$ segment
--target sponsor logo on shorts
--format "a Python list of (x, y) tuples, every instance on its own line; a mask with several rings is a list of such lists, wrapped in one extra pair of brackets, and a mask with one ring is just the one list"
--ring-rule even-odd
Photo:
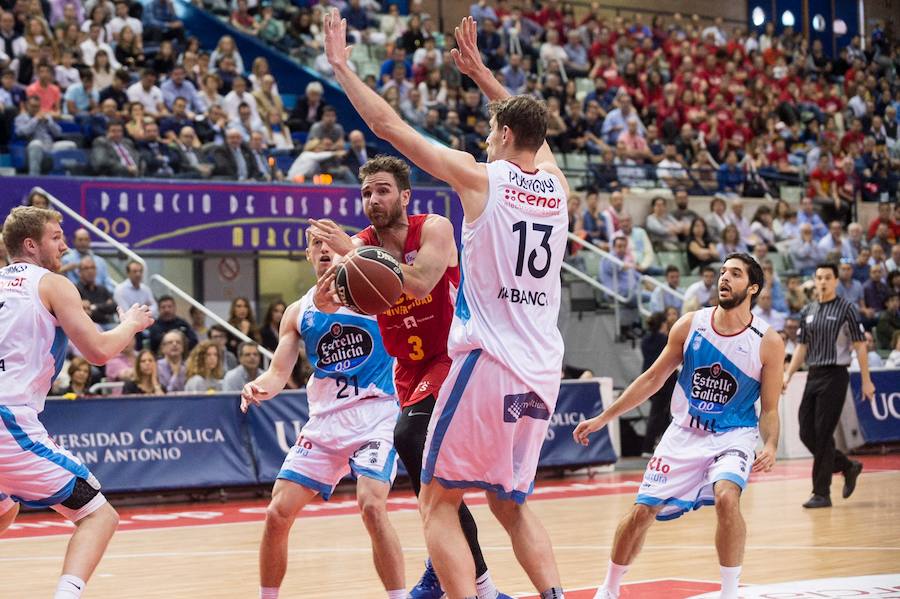
[(746, 472), (747, 464), (750, 458), (748, 454), (740, 449), (732, 448), (718, 454), (713, 461), (718, 462), (726, 457), (731, 456), (737, 457), (740, 461), (740, 465), (739, 468), (742, 473)]
[(319, 339), (316, 346), (316, 353), (318, 360), (316, 364), (317, 368), (326, 372), (341, 372), (353, 369), (363, 364), (372, 353), (374, 345), (373, 336), (365, 329), (357, 326), (335, 322), (331, 326), (328, 332)]
[(431, 385), (431, 382), (428, 380), (423, 380), (416, 388), (416, 393), (423, 393), (427, 392)]
[(648, 463), (644, 478), (644, 486), (651, 487), (650, 483), (665, 484), (669, 481), (667, 476), (671, 470), (671, 466), (665, 463), (662, 457), (653, 456)]
[(353, 454), (352, 458), (355, 459), (360, 457), (367, 452), (369, 452), (368, 462), (373, 465), (377, 464), (381, 442), (379, 441), (369, 441), (357, 449)]
[(525, 394), (508, 395), (504, 397), (504, 422), (513, 423), (524, 417), (528, 417), (541, 420), (550, 420), (550, 411), (536, 393), (530, 392)]

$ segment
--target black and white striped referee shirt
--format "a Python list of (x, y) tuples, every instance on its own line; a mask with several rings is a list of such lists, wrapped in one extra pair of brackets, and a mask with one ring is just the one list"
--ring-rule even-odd
[(852, 344), (865, 340), (864, 332), (856, 306), (839, 297), (834, 299), (826, 303), (814, 302), (806, 305), (801, 311), (801, 322), (799, 332), (799, 342), (807, 345), (806, 363), (809, 367), (820, 366), (850, 366)]

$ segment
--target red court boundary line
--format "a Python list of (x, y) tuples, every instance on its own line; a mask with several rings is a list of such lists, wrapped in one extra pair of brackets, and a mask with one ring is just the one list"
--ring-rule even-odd
[[(219, 503), (207, 502), (140, 506), (119, 508), (120, 516), (119, 532), (260, 522), (264, 520), (268, 499)], [(600, 473), (592, 477), (584, 476), (538, 482), (529, 502), (629, 494), (635, 494), (642, 479), (642, 471)], [(17, 539), (64, 535), (72, 533), (74, 525), (52, 512), (21, 514), (15, 523), (0, 538), (0, 543)], [(358, 514), (357, 501), (352, 492), (336, 494), (328, 503), (317, 498), (300, 513), (300, 518), (335, 516)], [(751, 482), (755, 484), (804, 479), (810, 477), (811, 459), (780, 462), (771, 473), (752, 475)], [(900, 471), (900, 455), (862, 457), (866, 473)], [(417, 503), (411, 491), (392, 492), (388, 500), (388, 510), (392, 512), (417, 511)], [(487, 503), (483, 492), (474, 490), (466, 495), (468, 505), (483, 505)]]

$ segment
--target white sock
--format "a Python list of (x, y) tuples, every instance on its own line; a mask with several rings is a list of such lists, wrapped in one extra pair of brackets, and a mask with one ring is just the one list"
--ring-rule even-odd
[(738, 599), (739, 578), (742, 568), (741, 566), (731, 567), (720, 566), (720, 573), (722, 582), (720, 599)]
[(388, 599), (405, 599), (408, 595), (406, 589), (400, 589), (398, 590), (391, 590), (387, 591)]
[[(607, 573), (603, 585), (602, 589), (604, 589), (615, 599), (619, 597), (621, 581), (630, 567), (626, 565), (619, 565), (609, 560)], [(598, 597), (603, 597), (598, 590)]]
[(486, 571), (484, 574), (476, 579), (476, 587), (478, 599), (496, 599), (499, 593), (492, 579), (489, 571)]
[(259, 598), (262, 599), (278, 599), (279, 591), (279, 587), (260, 587)]
[(75, 576), (65, 574), (60, 577), (54, 597), (54, 599), (79, 599), (86, 584), (83, 580)]

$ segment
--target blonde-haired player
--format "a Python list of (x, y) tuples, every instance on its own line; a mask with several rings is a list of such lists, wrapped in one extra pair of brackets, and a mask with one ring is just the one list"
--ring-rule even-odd
[[(103, 364), (119, 353), (153, 322), (149, 307), (135, 305), (125, 312), (120, 310), (120, 324), (110, 331), (99, 332), (82, 307), (82, 301), (74, 284), (57, 272), (67, 249), (58, 212), (36, 207), (19, 207), (13, 209), (4, 222), (3, 235), (11, 263), (0, 270), (0, 534), (15, 520), (19, 503), (29, 506), (50, 507), (75, 523), (76, 529), (69, 543), (54, 599), (74, 599), (80, 596), (118, 524), (118, 516), (100, 491), (100, 483), (75, 456), (56, 445), (38, 419), (48, 393), (63, 364), (69, 339), (92, 364)], [(15, 589), (8, 589), (5, 595), (16, 596)]]

